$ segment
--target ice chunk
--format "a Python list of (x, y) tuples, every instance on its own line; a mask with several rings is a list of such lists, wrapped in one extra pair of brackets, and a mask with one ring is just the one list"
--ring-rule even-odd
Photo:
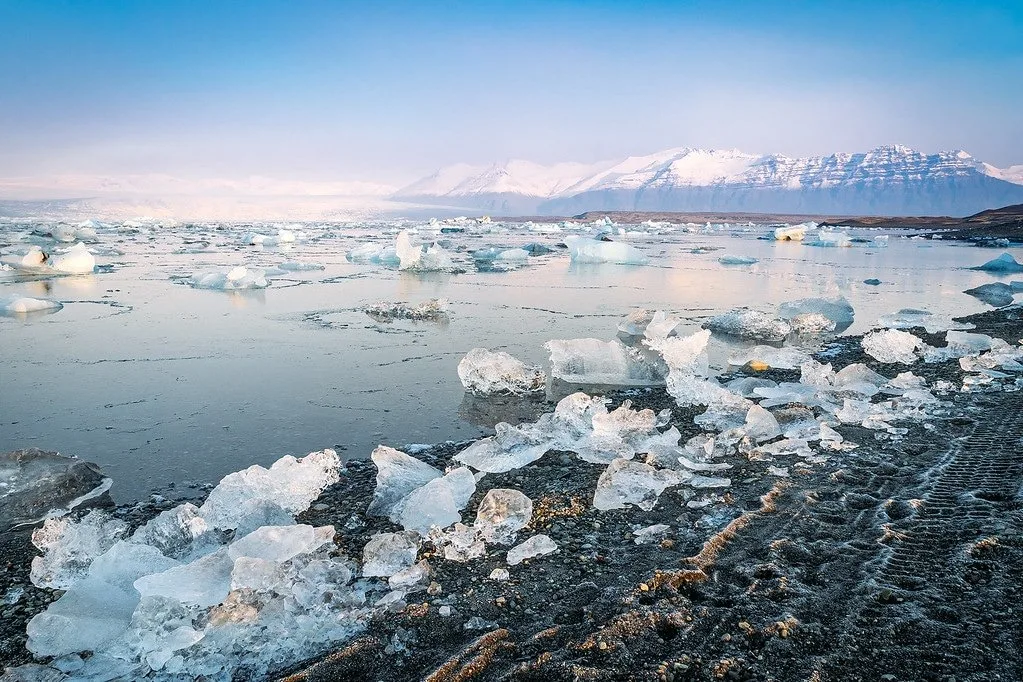
[(278, 460), (268, 469), (257, 465), (225, 476), (209, 495), (198, 511), (212, 528), (235, 529), (264, 514), (268, 505), (292, 515), (305, 511), (326, 487), (338, 481), (340, 477), (340, 460), (334, 450), (328, 449), (299, 458), (288, 455)]
[(490, 473), (500, 473), (519, 468), (542, 457), (552, 446), (549, 434), (538, 434), (534, 429), (519, 428), (503, 422), (495, 426), (496, 436), (480, 439), (455, 456), (454, 460), (478, 470)]
[(475, 524), (485, 542), (501, 544), (508, 544), (514, 539), (517, 532), (528, 524), (532, 517), (532, 502), (529, 497), (517, 490), (496, 488), (491, 490), (485, 495), (478, 508)]
[(444, 558), (449, 561), (464, 562), (486, 555), (486, 547), (478, 528), (460, 523), (455, 523), (452, 529), (445, 531), (435, 527), (429, 532), (429, 539), (438, 549), (442, 549)]
[(785, 369), (795, 369), (800, 367), (810, 356), (805, 352), (793, 347), (778, 347), (759, 345), (752, 348), (738, 351), (730, 355), (728, 359), (729, 364), (741, 366), (754, 361), (760, 362), (774, 368)]
[(507, 353), (479, 348), (474, 348), (459, 362), (457, 372), (464, 389), (479, 395), (498, 394), (520, 394), (542, 392), (546, 384), (546, 375), (539, 367), (529, 366)]
[[(263, 526), (235, 541), (228, 548), (228, 556), (234, 560), (243, 557), (253, 558), (281, 563), (301, 554), (306, 554), (323, 545), (328, 540), (323, 532), (317, 533), (313, 527), (304, 524), (281, 526)], [(333, 528), (326, 527), (330, 532), (325, 535), (333, 536)]]
[(1012, 304), (1016, 291), (1013, 286), (1005, 283), (989, 283), (963, 291), (963, 292), (995, 307), (1000, 307)]
[(417, 542), (413, 541), (412, 535), (407, 533), (378, 533), (372, 536), (364, 548), (362, 574), (367, 577), (390, 577), (397, 573), (414, 565), (419, 547)]
[(393, 303), (378, 303), (363, 308), (367, 315), (380, 322), (391, 322), (401, 319), (417, 321), (447, 321), (447, 307), (448, 303), (446, 299), (432, 299), (415, 306), (401, 302)]
[(57, 301), (20, 296), (16, 295), (0, 296), (0, 314), (11, 315), (16, 315), (43, 312), (56, 312), (63, 308), (63, 304)]
[(627, 346), (617, 339), (607, 342), (591, 338), (559, 340), (548, 341), (544, 347), (550, 352), (551, 376), (570, 383), (624, 386), (646, 386), (663, 384), (665, 372), (658, 362), (638, 349)]
[(643, 309), (631, 312), (618, 326), (619, 337), (624, 341), (628, 342), (635, 337), (642, 337), (649, 324), (653, 321), (654, 312)]
[(1000, 256), (974, 268), (976, 270), (999, 273), (1016, 273), (1023, 272), (1023, 264), (1020, 264), (1010, 253), (1002, 253)]
[(9, 251), (0, 258), (0, 264), (7, 266), (19, 271), (33, 272), (36, 271), (44, 271), (48, 269), (46, 263), (49, 257), (38, 245), (33, 245), (25, 249), (20, 249), (16, 251)]
[(806, 231), (809, 225), (816, 228), (816, 224), (799, 224), (801, 225), (777, 227), (773, 233), (775, 240), (786, 241), (802, 241), (805, 237)]
[(400, 260), (397, 255), (395, 246), (376, 243), (368, 243), (356, 247), (350, 250), (347, 255), (348, 260), (355, 262), (372, 262), (395, 266), (400, 264)]
[(718, 262), (724, 265), (750, 265), (759, 262), (756, 258), (745, 256), (740, 256), (727, 254), (718, 258)]
[(775, 417), (766, 409), (758, 405), (752, 405), (747, 413), (745, 422), (743, 429), (747, 436), (758, 442), (763, 442), (774, 438), (781, 435), (781, 429)]
[(567, 236), (565, 240), (572, 262), (581, 263), (647, 264), (648, 260), (646, 256), (634, 246), (618, 242), (607, 242), (580, 236)]
[(682, 320), (663, 311), (656, 311), (653, 315), (643, 331), (644, 340), (644, 344), (656, 350), (667, 338), (677, 335), (676, 330), (679, 325), (682, 324)]
[(0, 454), (0, 533), (17, 525), (34, 523), (49, 517), (61, 515), (88, 501), (102, 497), (110, 488), (112, 480), (104, 476), (95, 464), (49, 452), (31, 448)]
[(777, 386), (777, 382), (767, 379), (755, 377), (745, 377), (732, 380), (726, 384), (726, 388), (730, 391), (742, 397), (747, 398), (760, 397), (753, 391), (758, 388), (773, 388)]
[(125, 536), (127, 531), (127, 523), (110, 517), (105, 511), (91, 511), (77, 522), (65, 517), (46, 520), (42, 527), (32, 532), (32, 543), (45, 554), (33, 558), (30, 579), (35, 586), (55, 589), (68, 589), (86, 576), (93, 561)]
[(836, 326), (835, 331), (841, 332), (848, 328), (854, 321), (854, 310), (844, 296), (839, 296), (833, 299), (815, 298), (809, 298), (783, 303), (779, 306), (778, 314), (782, 319), (791, 320), (800, 314), (813, 313), (818, 313), (835, 322)]
[(792, 317), (789, 321), (793, 332), (800, 336), (816, 336), (835, 331), (837, 325), (835, 321), (820, 313), (802, 313)]
[(86, 274), (91, 273), (95, 270), (96, 262), (94, 257), (83, 243), (79, 242), (64, 252), (56, 255), (49, 260), (50, 267), (57, 272), (69, 274)]
[(189, 282), (194, 288), (230, 291), (234, 290), (261, 289), (269, 287), (269, 281), (262, 270), (254, 269), (239, 266), (228, 270), (213, 270), (202, 272), (191, 277)]
[(852, 242), (849, 236), (846, 232), (839, 231), (819, 230), (816, 240), (810, 243), (815, 246), (836, 247), (847, 247), (851, 246)]
[(133, 587), (133, 582), (142, 576), (166, 570), (178, 563), (161, 555), (154, 547), (118, 542), (92, 562), (86, 577), (77, 582), (43, 612), (32, 618), (27, 627), (28, 649), (38, 656), (62, 656), (73, 653), (99, 650), (122, 634), (130, 625), (132, 614), (140, 599), (139, 594)]
[(506, 581), (510, 579), (510, 574), (508, 570), (503, 568), (496, 568), (489, 574), (489, 579), (497, 581)]
[(670, 526), (663, 524), (656, 524), (642, 528), (632, 530), (635, 544), (650, 544), (661, 541), (667, 534), (670, 530)]
[(762, 341), (782, 341), (792, 332), (792, 328), (788, 322), (778, 319), (759, 311), (746, 308), (739, 308), (724, 314), (713, 317), (702, 325), (707, 329), (717, 333), (726, 334), (743, 338)]
[(421, 588), (421, 586), (429, 581), (431, 571), (430, 566), (426, 560), (422, 560), (410, 567), (397, 572), (388, 578), (388, 586), (393, 589), (399, 589), (411, 592)]
[(134, 581), (135, 590), (143, 597), (157, 596), (175, 600), (183, 604), (199, 607), (208, 607), (218, 605), (226, 599), (231, 589), (231, 576), (234, 564), (228, 549), (223, 548), (186, 564), (178, 565), (161, 572), (148, 572)]
[(454, 265), (448, 252), (435, 243), (427, 247), (421, 244), (413, 244), (407, 230), (402, 230), (396, 238), (395, 251), (400, 263), (399, 269), (425, 272), (430, 271), (449, 271), (454, 269)]
[(394, 516), (397, 505), (413, 491), (442, 476), (442, 472), (427, 464), (402, 452), (386, 446), (378, 446), (370, 457), (377, 467), (376, 486), (373, 499), (367, 513), (384, 516)]
[(544, 534), (537, 534), (509, 550), (507, 554), (507, 563), (510, 565), (517, 565), (525, 560), (555, 552), (558, 548), (556, 543), (548, 536)]
[(475, 491), (475, 479), (471, 471), (465, 467), (459, 467), (439, 478), (435, 478), (413, 491), (395, 505), (390, 516), (391, 520), (399, 524), (406, 530), (414, 530), (424, 534), (433, 526), (443, 528), (461, 520), (460, 510), (464, 508)]
[(157, 548), (166, 556), (177, 559), (181, 559), (189, 555), (195, 548), (196, 540), (207, 535), (209, 527), (205, 520), (199, 514), (198, 508), (190, 503), (185, 503), (173, 509), (163, 512), (136, 530), (131, 539), (133, 543), (150, 545)]
[(864, 336), (861, 343), (864, 352), (880, 362), (910, 364), (914, 363), (919, 359), (917, 351), (925, 349), (926, 344), (918, 337), (902, 330), (888, 329), (871, 332)]
[(647, 331), (644, 344), (661, 355), (668, 368), (674, 373), (698, 375), (706, 375), (708, 371), (708, 362), (707, 347), (711, 332), (707, 330), (702, 330), (685, 337), (671, 336), (661, 336), (652, 329), (662, 330), (672, 325), (661, 323), (665, 319), (659, 311)]
[(620, 509), (632, 504), (646, 511), (652, 510), (663, 490), (669, 487), (679, 485), (683, 479), (678, 473), (670, 470), (659, 470), (649, 465), (625, 459), (618, 459), (613, 461), (601, 475), (598, 480), (593, 500), (594, 507), (601, 510)]

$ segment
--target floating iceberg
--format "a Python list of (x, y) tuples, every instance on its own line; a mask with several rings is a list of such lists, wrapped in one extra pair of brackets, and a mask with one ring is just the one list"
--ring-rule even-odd
[(835, 321), (820, 313), (814, 312), (797, 314), (789, 320), (793, 333), (799, 336), (817, 336), (835, 331), (837, 324)]
[(726, 254), (718, 258), (718, 262), (723, 265), (750, 265), (759, 262), (757, 258), (743, 256), (731, 255)]
[(66, 251), (53, 256), (48, 262), (50, 267), (57, 272), (67, 274), (89, 274), (95, 270), (96, 263), (95, 258), (84, 244), (79, 242)]
[(424, 272), (433, 271), (450, 271), (454, 269), (454, 264), (449, 254), (442, 247), (435, 243), (428, 246), (420, 244), (413, 244), (407, 230), (403, 230), (397, 236), (395, 246), (395, 252), (399, 260), (399, 269)]
[(366, 314), (379, 322), (392, 322), (399, 319), (406, 320), (442, 322), (448, 320), (447, 311), (448, 301), (444, 299), (431, 299), (414, 306), (402, 302), (390, 303), (379, 303), (367, 306), (363, 309)]
[(684, 480), (677, 472), (665, 469), (658, 469), (643, 463), (622, 459), (613, 460), (598, 479), (593, 500), (594, 507), (600, 510), (620, 509), (630, 505), (634, 505), (646, 511), (652, 510), (660, 494), (667, 488), (681, 484)]
[(1018, 273), (1023, 272), (1023, 264), (1020, 264), (1010, 253), (1002, 253), (1000, 256), (972, 269), (997, 273)]
[(325, 266), (321, 264), (293, 261), (289, 261), (280, 264), (280, 269), (293, 272), (325, 270)]
[(500, 394), (521, 394), (542, 392), (546, 384), (546, 375), (539, 367), (529, 366), (505, 352), (476, 348), (471, 350), (458, 364), (457, 370), (460, 381), (466, 390), (479, 395)]
[(891, 363), (914, 364), (919, 358), (918, 351), (926, 350), (926, 344), (918, 337), (908, 332), (895, 329), (887, 329), (868, 333), (863, 338), (861, 344), (865, 353), (882, 363)]
[(235, 290), (262, 289), (269, 286), (269, 281), (262, 270), (248, 268), (241, 266), (224, 271), (220, 270), (213, 270), (200, 273), (190, 278), (189, 282), (194, 288), (230, 291)]
[(31, 313), (46, 312), (55, 312), (63, 309), (63, 304), (59, 302), (45, 299), (39, 299), (14, 295), (4, 297), (0, 297), (0, 314), (11, 315), (22, 315)]
[(816, 313), (822, 315), (835, 322), (836, 326), (835, 331), (841, 332), (851, 326), (854, 320), (854, 311), (850, 303), (842, 296), (833, 299), (815, 298), (809, 298), (783, 303), (779, 306), (778, 313), (782, 319), (791, 320), (800, 315), (811, 313)]
[(388, 265), (392, 265), (396, 266), (400, 264), (400, 260), (397, 255), (396, 249), (394, 245), (390, 245), (377, 243), (367, 243), (354, 248), (348, 252), (347, 259), (353, 262), (373, 262)]
[(551, 376), (573, 384), (626, 386), (649, 386), (664, 384), (665, 369), (658, 361), (636, 348), (627, 346), (617, 339), (606, 342), (588, 337), (588, 339), (550, 340), (544, 346), (550, 352)]
[(497, 271), (515, 269), (525, 264), (531, 254), (529, 250), (522, 248), (505, 249), (489, 248), (475, 251), (472, 255), (474, 261), (478, 269), (484, 271), (492, 270)]
[(810, 223), (791, 226), (786, 226), (775, 228), (773, 235), (775, 240), (784, 241), (801, 241), (805, 238), (806, 232), (808, 228), (812, 229), (816, 227), (816, 224)]
[(558, 548), (556, 543), (548, 536), (544, 534), (539, 534), (531, 537), (508, 551), (507, 556), (507, 563), (510, 565), (516, 565), (525, 560), (555, 552)]
[(761, 341), (783, 341), (792, 331), (792, 327), (788, 322), (759, 311), (746, 308), (741, 308), (713, 317), (702, 325), (713, 332), (749, 339)]
[(619, 242), (607, 242), (580, 236), (569, 236), (564, 239), (569, 251), (571, 260), (577, 263), (599, 263), (632, 264), (640, 265), (648, 262), (647, 257), (638, 249), (631, 245)]
[(847, 233), (842, 231), (838, 231), (820, 230), (815, 240), (809, 243), (814, 246), (833, 247), (851, 247), (852, 241)]

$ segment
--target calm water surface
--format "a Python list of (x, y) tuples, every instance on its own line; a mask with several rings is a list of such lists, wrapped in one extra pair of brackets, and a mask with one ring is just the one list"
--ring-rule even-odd
[[(470, 269), (463, 274), (406, 274), (379, 265), (347, 263), (346, 250), (370, 240), (394, 241), (378, 227), (309, 226), (310, 240), (274, 250), (239, 245), (240, 229), (154, 227), (133, 235), (100, 229), (100, 272), (90, 276), (0, 283), (0, 296), (14, 293), (58, 299), (66, 306), (55, 314), (22, 318), (0, 317), (0, 451), (33, 445), (96, 461), (115, 479), (114, 496), (125, 502), (182, 482), (214, 482), (229, 471), (327, 447), (343, 449), (348, 457), (366, 457), (376, 445), (465, 439), (485, 433), (499, 413), (464, 397), (455, 369), (464, 353), (475, 346), (502, 349), (533, 363), (545, 362), (544, 342), (553, 338), (613, 338), (618, 320), (635, 308), (666, 309), (685, 318), (695, 330), (704, 318), (743, 305), (772, 311), (781, 301), (844, 293), (856, 310), (856, 322), (846, 333), (863, 333), (881, 316), (909, 306), (943, 314), (966, 314), (989, 308), (961, 291), (997, 279), (966, 268), (995, 257), (1000, 251), (893, 237), (889, 247), (819, 248), (797, 243), (756, 240), (762, 229), (749, 232), (620, 236), (650, 255), (649, 266), (574, 265), (563, 252), (531, 259), (527, 268), (505, 273), (475, 273), (465, 251), (492, 245), (509, 246), (536, 241), (554, 246), (560, 236), (524, 232), (441, 235)], [(295, 260), (325, 264), (326, 270), (280, 275), (266, 291), (234, 293), (192, 289), (177, 278), (211, 267), (241, 265), (268, 267)], [(379, 323), (358, 309), (379, 301), (419, 302), (439, 297), (450, 300), (448, 323)], [(716, 260), (723, 254), (754, 256), (760, 261), (752, 266), (723, 266)], [(7, 245), (27, 238), (9, 225), (0, 242)], [(883, 280), (881, 287), (862, 284), (869, 277)], [(692, 254), (698, 246), (717, 250)]]

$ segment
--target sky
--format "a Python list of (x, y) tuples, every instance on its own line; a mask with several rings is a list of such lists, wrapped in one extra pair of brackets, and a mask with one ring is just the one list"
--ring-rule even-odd
[(2, 0), (0, 9), (0, 176), (165, 174), (189, 179), (261, 176), (297, 181), (367, 181), (402, 185), (453, 162), (483, 164), (521, 158), (541, 162), (606, 160), (682, 146), (803, 155), (862, 150), (899, 142), (926, 152), (962, 148), (997, 167), (1023, 162), (1023, 2), (913, 2), (862, 0), (858, 2), (587, 2), (555, 0), (413, 2), (145, 0)]

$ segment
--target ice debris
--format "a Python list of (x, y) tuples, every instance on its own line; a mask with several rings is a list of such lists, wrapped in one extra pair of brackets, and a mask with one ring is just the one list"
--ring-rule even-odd
[(966, 290), (963, 292), (995, 307), (1000, 307), (1012, 304), (1016, 293), (1023, 292), (1023, 282), (1016, 281), (1007, 284), (999, 282), (986, 284)]
[(375, 243), (371, 242), (356, 247), (350, 250), (347, 255), (348, 260), (354, 262), (371, 262), (395, 266), (400, 265), (400, 260), (398, 256), (394, 245)]
[(529, 497), (517, 490), (496, 488), (489, 490), (479, 505), (474, 526), (478, 529), (483, 540), (490, 543), (507, 544), (513, 541), (517, 532), (527, 525), (532, 517), (532, 502)]
[(546, 374), (538, 367), (528, 365), (507, 353), (480, 348), (474, 348), (459, 362), (457, 370), (460, 381), (466, 390), (477, 395), (506, 394), (518, 395), (543, 391), (546, 385)]
[(718, 258), (718, 262), (723, 265), (750, 265), (759, 262), (756, 258), (744, 256), (730, 255), (726, 254)]
[(378, 533), (372, 536), (364, 547), (363, 553), (362, 574), (368, 577), (390, 577), (414, 565), (419, 549), (419, 543), (414, 534), (403, 532), (396, 533)]
[(646, 264), (649, 260), (642, 252), (632, 245), (618, 242), (607, 242), (580, 236), (569, 236), (564, 239), (573, 262), (582, 263)]
[(817, 233), (817, 238), (809, 243), (814, 246), (833, 247), (848, 247), (852, 245), (852, 241), (847, 233), (842, 231), (822, 230)]
[(802, 241), (805, 237), (806, 232), (808, 228), (815, 228), (816, 224), (811, 223), (792, 226), (784, 226), (776, 228), (773, 232), (774, 239), (781, 241)]
[(865, 353), (882, 363), (892, 363), (913, 364), (921, 357), (917, 352), (925, 350), (926, 346), (922, 339), (908, 332), (895, 329), (887, 329), (868, 333), (863, 338), (861, 344)]
[(262, 270), (240, 266), (225, 270), (212, 270), (199, 273), (190, 278), (189, 282), (194, 288), (230, 291), (233, 290), (262, 289), (269, 286), (269, 281)]
[(809, 298), (783, 303), (779, 306), (778, 315), (783, 319), (792, 320), (798, 316), (809, 313), (817, 313), (835, 322), (835, 331), (841, 332), (851, 326), (854, 320), (854, 311), (850, 303), (842, 295), (832, 299), (818, 298)]
[(683, 479), (677, 472), (666, 469), (657, 469), (647, 464), (624, 459), (617, 459), (612, 461), (598, 479), (593, 499), (593, 506), (600, 510), (620, 509), (632, 504), (646, 511), (652, 510), (660, 494), (667, 488), (681, 484)]
[(382, 302), (366, 306), (363, 310), (372, 318), (380, 322), (392, 322), (396, 320), (431, 321), (447, 321), (447, 308), (449, 302), (445, 299), (439, 298), (428, 300), (414, 306), (403, 302), (387, 303)]
[(83, 243), (79, 242), (69, 249), (52, 257), (49, 261), (50, 267), (57, 272), (67, 274), (85, 274), (92, 273), (96, 268), (96, 259)]
[(370, 456), (378, 468), (377, 485), (368, 512), (387, 517), (407, 530), (414, 530), (425, 534), (434, 526), (443, 528), (461, 520), (460, 512), (475, 491), (475, 480), (471, 472), (465, 467), (456, 468), (444, 474), (425, 463), (397, 450), (380, 445)]
[(558, 548), (556, 543), (546, 534), (536, 534), (508, 551), (506, 560), (509, 565), (517, 565), (525, 560), (555, 552)]
[(664, 383), (665, 369), (659, 359), (638, 348), (627, 346), (617, 339), (606, 342), (591, 338), (552, 341), (545, 343), (545, 348), (550, 352), (551, 376), (569, 383), (589, 385), (641, 386), (659, 385)]
[(302, 262), (296, 261), (289, 261), (282, 263), (279, 266), (282, 270), (294, 272), (325, 270), (325, 265), (317, 263)]
[(751, 348), (737, 351), (728, 356), (728, 364), (740, 366), (755, 362), (763, 363), (773, 368), (784, 369), (797, 369), (810, 357), (807, 353), (797, 348), (791, 347), (779, 347), (759, 345)]
[(85, 461), (32, 448), (0, 454), (0, 534), (18, 525), (32, 524), (45, 519), (63, 515), (85, 503), (102, 497), (110, 489), (112, 481), (104, 475), (96, 465)]
[(784, 320), (778, 319), (768, 314), (748, 308), (741, 308), (713, 317), (702, 325), (713, 332), (749, 339), (763, 341), (783, 341), (792, 331), (792, 326)]
[(632, 532), (635, 544), (650, 544), (661, 541), (668, 533), (672, 529), (667, 524), (655, 524), (646, 527), (634, 529)]

